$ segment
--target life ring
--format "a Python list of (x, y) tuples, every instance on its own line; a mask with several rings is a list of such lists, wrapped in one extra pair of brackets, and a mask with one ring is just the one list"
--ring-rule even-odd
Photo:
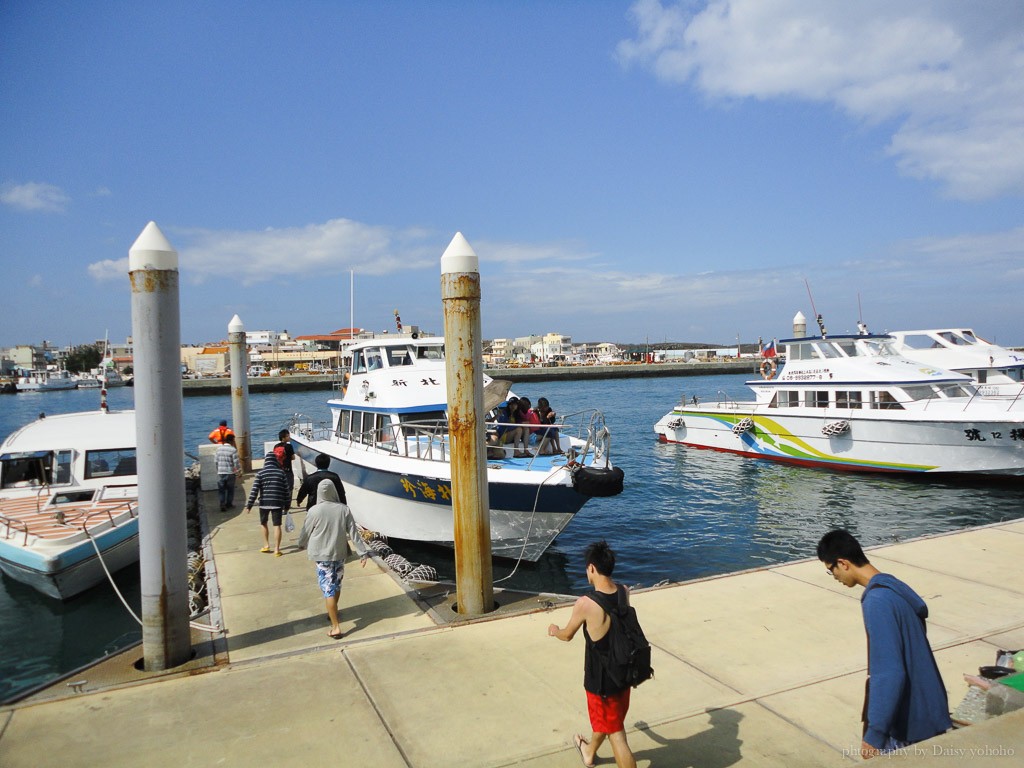
[(622, 492), (624, 485), (624, 471), (618, 467), (606, 468), (580, 467), (573, 472), (572, 479), (574, 490), (581, 494), (592, 497), (608, 497), (616, 495)]
[(772, 359), (765, 359), (760, 366), (760, 372), (763, 378), (770, 381), (776, 375), (777, 369), (776, 362)]

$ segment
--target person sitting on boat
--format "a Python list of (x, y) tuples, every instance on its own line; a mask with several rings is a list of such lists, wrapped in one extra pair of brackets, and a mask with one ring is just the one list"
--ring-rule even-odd
[[(540, 438), (538, 446), (538, 455), (554, 455), (560, 453), (560, 445), (558, 429), (551, 427), (542, 430), (538, 433)], [(557, 423), (557, 414), (550, 408), (549, 401), (544, 397), (540, 397), (534, 411), (541, 425), (552, 425)]]
[(209, 439), (211, 443), (218, 444), (224, 443), (227, 435), (234, 435), (234, 432), (227, 426), (228, 422), (225, 420), (221, 420), (218, 427), (215, 428), (209, 435)]
[(510, 401), (502, 401), (493, 412), (495, 421), (494, 430), (488, 429), (487, 438), (487, 458), (492, 459), (498, 459), (505, 458), (505, 449), (500, 447), (506, 443), (509, 433), (513, 429), (510, 411)]
[(540, 421), (536, 413), (531, 409), (531, 401), (524, 396), (519, 399), (517, 418), (518, 423), (525, 425), (529, 425), (520, 428), (522, 448), (516, 451), (514, 455), (518, 458), (527, 458), (532, 455), (528, 450), (528, 444), (531, 437), (538, 432)]

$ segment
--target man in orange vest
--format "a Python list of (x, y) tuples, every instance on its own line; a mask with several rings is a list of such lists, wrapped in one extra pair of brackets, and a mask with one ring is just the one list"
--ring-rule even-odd
[(210, 443), (219, 444), (223, 443), (228, 435), (234, 435), (234, 432), (227, 425), (227, 420), (221, 420), (219, 426), (212, 431), (209, 435)]

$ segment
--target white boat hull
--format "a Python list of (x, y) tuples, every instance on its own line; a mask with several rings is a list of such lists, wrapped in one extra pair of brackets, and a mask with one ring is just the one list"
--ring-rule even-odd
[[(941, 414), (916, 414), (897, 421), (889, 411), (821, 415), (821, 411), (805, 414), (753, 408), (754, 403), (732, 403), (731, 407), (701, 406), (675, 408), (654, 426), (660, 441), (716, 450), (793, 464), (853, 471), (916, 473), (954, 473), (984, 475), (1024, 476), (1024, 422), (1020, 414), (1000, 420), (943, 419)], [(750, 428), (743, 430), (741, 423), (746, 418), (753, 420)]]
[[(406, 471), (398, 472), (384, 468), (391, 457), (357, 449), (344, 450), (345, 446), (329, 441), (307, 441), (293, 432), (292, 439), (308, 473), (314, 471), (313, 458), (321, 452), (331, 456), (331, 467), (342, 479), (353, 518), (361, 527), (396, 538), (453, 547), (454, 521), (451, 494), (450, 464), (434, 461), (405, 460)], [(533, 478), (523, 478), (529, 473), (514, 469), (489, 469), (490, 522), (493, 556), (536, 561), (589, 498), (575, 491), (564, 468), (543, 469), (540, 464), (532, 472)], [(550, 474), (551, 479), (538, 490), (535, 480), (537, 473)]]

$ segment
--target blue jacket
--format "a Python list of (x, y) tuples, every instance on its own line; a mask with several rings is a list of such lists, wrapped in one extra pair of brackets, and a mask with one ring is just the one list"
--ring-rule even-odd
[(946, 690), (927, 639), (925, 621), (928, 615), (927, 605), (911, 588), (895, 577), (882, 573), (871, 578), (861, 598), (864, 621), (868, 637), (869, 687), (867, 696), (865, 741), (877, 748), (882, 748), (889, 736), (907, 743), (915, 743), (942, 733), (952, 727)]

